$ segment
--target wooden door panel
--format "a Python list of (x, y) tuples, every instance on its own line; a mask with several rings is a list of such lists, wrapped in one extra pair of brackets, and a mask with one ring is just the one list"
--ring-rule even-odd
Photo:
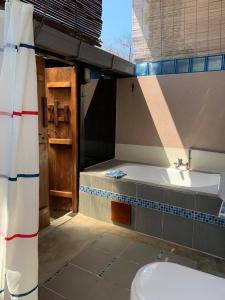
[(49, 182), (51, 210), (53, 214), (57, 214), (57, 211), (68, 211), (70, 210), (77, 211), (77, 129), (77, 102), (76, 79), (76, 70), (72, 67), (67, 67), (63, 68), (50, 68), (46, 69), (46, 91), (48, 107), (48, 126), (49, 148)]
[(38, 55), (36, 58), (37, 71), (38, 103), (38, 111), (39, 119), (38, 117), (39, 125), (39, 159), (40, 163), (39, 194), (39, 228), (42, 229), (49, 225), (50, 221), (49, 208), (49, 188), (48, 177), (49, 179), (48, 170), (48, 141), (47, 134), (46, 113), (46, 109), (45, 104), (46, 106), (45, 89), (45, 65), (44, 58)]
[(54, 190), (65, 191), (72, 191), (72, 166), (70, 158), (72, 157), (72, 149), (66, 145), (50, 145), (49, 150), (49, 168), (51, 172), (50, 175), (50, 188)]

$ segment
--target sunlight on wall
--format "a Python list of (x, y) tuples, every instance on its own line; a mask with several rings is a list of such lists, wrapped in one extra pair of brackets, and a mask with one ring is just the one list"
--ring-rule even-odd
[(81, 104), (83, 106), (84, 116), (85, 117), (88, 111), (88, 109), (90, 105), (94, 94), (98, 83), (98, 80), (91, 80), (90, 82), (82, 86), (81, 95), (82, 99)]
[[(175, 148), (179, 148), (179, 157), (175, 158), (181, 158), (186, 161), (188, 161), (188, 155), (183, 144), (168, 106), (159, 83), (157, 77), (151, 77), (151, 86), (147, 89), (142, 89), (143, 94), (145, 98), (147, 105), (155, 126), (160, 139), (163, 146), (168, 159), (172, 166), (174, 162), (174, 157), (171, 157), (171, 150), (168, 150), (168, 144)], [(154, 85), (154, 89), (150, 87)], [(140, 84), (141, 87), (141, 81)]]

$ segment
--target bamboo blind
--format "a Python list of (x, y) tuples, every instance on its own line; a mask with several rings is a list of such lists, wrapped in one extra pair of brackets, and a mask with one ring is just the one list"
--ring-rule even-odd
[(137, 62), (171, 58), (205, 55), (219, 53), (225, 53), (225, 0), (133, 0), (133, 38), (135, 59)]
[[(100, 45), (100, 38), (102, 26), (102, 0), (36, 0), (22, 0), (23, 2), (30, 3), (34, 5), (34, 14), (36, 19), (40, 20), (49, 25), (59, 30), (76, 37), (81, 39), (93, 45)], [(4, 0), (0, 0), (0, 5), (3, 6), (4, 4)]]

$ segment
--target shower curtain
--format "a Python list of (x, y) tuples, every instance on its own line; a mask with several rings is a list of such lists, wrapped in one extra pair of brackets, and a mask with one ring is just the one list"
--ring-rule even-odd
[(37, 90), (36, 66), (33, 33), (33, 5), (23, 3), (17, 0), (11, 0), (6, 2), (4, 11), (0, 9), (0, 299), (19, 299), (33, 300), (37, 299), (38, 265), (37, 252), (38, 236), (39, 168), (38, 125)]

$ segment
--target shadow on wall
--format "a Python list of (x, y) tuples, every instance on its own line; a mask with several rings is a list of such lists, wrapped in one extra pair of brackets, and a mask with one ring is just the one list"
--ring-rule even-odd
[[(149, 103), (146, 98), (145, 91), (137, 78), (127, 78), (118, 80), (117, 85), (117, 115), (116, 138), (116, 155), (118, 159), (127, 160), (146, 163), (149, 159), (151, 163), (159, 164), (158, 159), (159, 154), (162, 157), (163, 165), (168, 166), (170, 165), (160, 134), (159, 128), (157, 127), (158, 123), (154, 118), (155, 117), (150, 108)], [(150, 151), (148, 146), (154, 146), (160, 147), (153, 153)]]
[[(177, 75), (151, 76), (121, 79), (118, 81), (117, 102), (117, 137), (116, 139), (119, 156), (124, 156), (124, 149), (128, 149), (122, 145), (131, 145), (129, 151), (145, 151), (145, 159), (151, 163), (166, 165), (173, 163), (179, 156), (186, 160), (188, 159), (188, 148), (193, 147), (221, 151), (225, 151), (224, 125), (225, 115), (224, 97), (225, 93), (225, 72), (209, 72), (207, 73), (181, 74)], [(152, 156), (150, 161), (147, 157)]]
[[(194, 147), (212, 150), (225, 151), (225, 135), (224, 131), (225, 113), (224, 97), (225, 93), (225, 72), (211, 72), (209, 73), (203, 73), (161, 76), (158, 76), (157, 80), (171, 115), (184, 148)], [(170, 145), (173, 146), (176, 140)]]
[(83, 162), (83, 167), (87, 167), (91, 165), (96, 164), (111, 159), (115, 157), (115, 143), (116, 109), (116, 80), (112, 79), (101, 79), (99, 80), (91, 80), (91, 82), (82, 86), (81, 105), (81, 135), (82, 143), (81, 154)]

